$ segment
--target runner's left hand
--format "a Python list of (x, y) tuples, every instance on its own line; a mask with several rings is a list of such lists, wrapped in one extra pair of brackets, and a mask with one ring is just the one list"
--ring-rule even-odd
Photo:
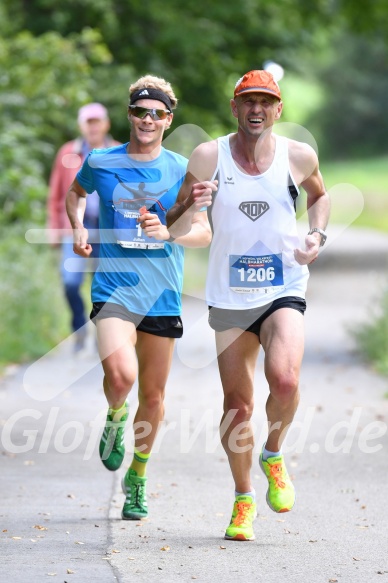
[(320, 245), (320, 236), (318, 232), (318, 237), (314, 234), (306, 236), (305, 241), (306, 250), (304, 251), (298, 248), (294, 250), (294, 256), (297, 262), (301, 265), (307, 265), (313, 263), (317, 259)]
[(153, 237), (158, 240), (167, 240), (170, 236), (167, 227), (161, 223), (158, 215), (151, 213), (147, 212), (142, 214), (138, 219), (145, 234), (149, 237)]

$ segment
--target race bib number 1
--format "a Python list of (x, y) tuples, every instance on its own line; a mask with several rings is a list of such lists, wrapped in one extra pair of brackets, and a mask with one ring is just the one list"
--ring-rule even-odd
[(147, 237), (143, 231), (138, 220), (140, 212), (136, 210), (115, 210), (114, 219), (114, 227), (117, 243), (124, 248), (139, 249), (164, 249), (164, 242), (151, 237)]
[(229, 258), (230, 273), (229, 278), (230, 284), (230, 288), (237, 293), (254, 293), (269, 294), (277, 292), (284, 288), (283, 269), (282, 257), (280, 253), (279, 255), (249, 256), (230, 255)]

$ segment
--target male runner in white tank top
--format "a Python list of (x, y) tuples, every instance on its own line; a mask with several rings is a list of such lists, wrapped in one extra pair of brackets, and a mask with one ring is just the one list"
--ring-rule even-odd
[[(191, 156), (186, 177), (176, 202), (167, 215), (169, 232), (174, 238), (190, 232), (193, 214), (206, 206), (213, 233), (206, 289), (210, 325), (215, 331), (219, 370), (224, 392), (224, 412), (221, 422), (221, 437), (235, 483), (235, 501), (231, 520), (224, 538), (236, 540), (254, 540), (252, 523), (256, 515), (255, 493), (250, 478), (254, 442), (250, 421), (254, 405), (254, 373), (260, 345), (265, 351), (264, 369), (270, 392), (266, 406), (269, 434), (258, 461), (268, 480), (267, 502), (274, 512), (290, 511), (295, 501), (294, 488), (286, 469), (281, 448), (299, 401), (299, 376), (304, 347), (304, 331), (303, 318), (309, 264), (317, 258), (320, 245), (324, 245), (330, 205), (314, 150), (306, 144), (274, 135), (272, 129), (275, 121), (280, 118), (283, 106), (279, 86), (268, 71), (249, 71), (237, 82), (231, 104), (232, 114), (238, 121), (237, 133), (198, 146)], [(306, 190), (310, 229), (305, 239), (305, 250), (300, 249), (296, 226), (295, 205), (299, 184)]]

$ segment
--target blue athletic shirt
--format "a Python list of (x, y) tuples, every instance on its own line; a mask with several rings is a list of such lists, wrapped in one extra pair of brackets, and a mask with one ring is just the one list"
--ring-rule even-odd
[(92, 281), (92, 302), (110, 302), (119, 304), (136, 314), (154, 316), (179, 315), (181, 311), (181, 297), (183, 274), (184, 248), (178, 244), (158, 241), (145, 235), (138, 225), (137, 218), (144, 208), (158, 215), (162, 223), (166, 224), (166, 212), (175, 202), (186, 172), (187, 158), (163, 148), (158, 158), (150, 161), (136, 161), (127, 154), (128, 143), (106, 149), (93, 150), (85, 160), (77, 176), (78, 183), (89, 193), (96, 191), (100, 198), (99, 207), (100, 253), (99, 266)]

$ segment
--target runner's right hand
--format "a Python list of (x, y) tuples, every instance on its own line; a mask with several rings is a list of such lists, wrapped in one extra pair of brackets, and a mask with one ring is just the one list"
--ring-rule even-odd
[(74, 253), (82, 257), (88, 258), (91, 254), (93, 249), (91, 245), (87, 242), (88, 240), (88, 230), (83, 227), (82, 228), (73, 230), (73, 249)]

